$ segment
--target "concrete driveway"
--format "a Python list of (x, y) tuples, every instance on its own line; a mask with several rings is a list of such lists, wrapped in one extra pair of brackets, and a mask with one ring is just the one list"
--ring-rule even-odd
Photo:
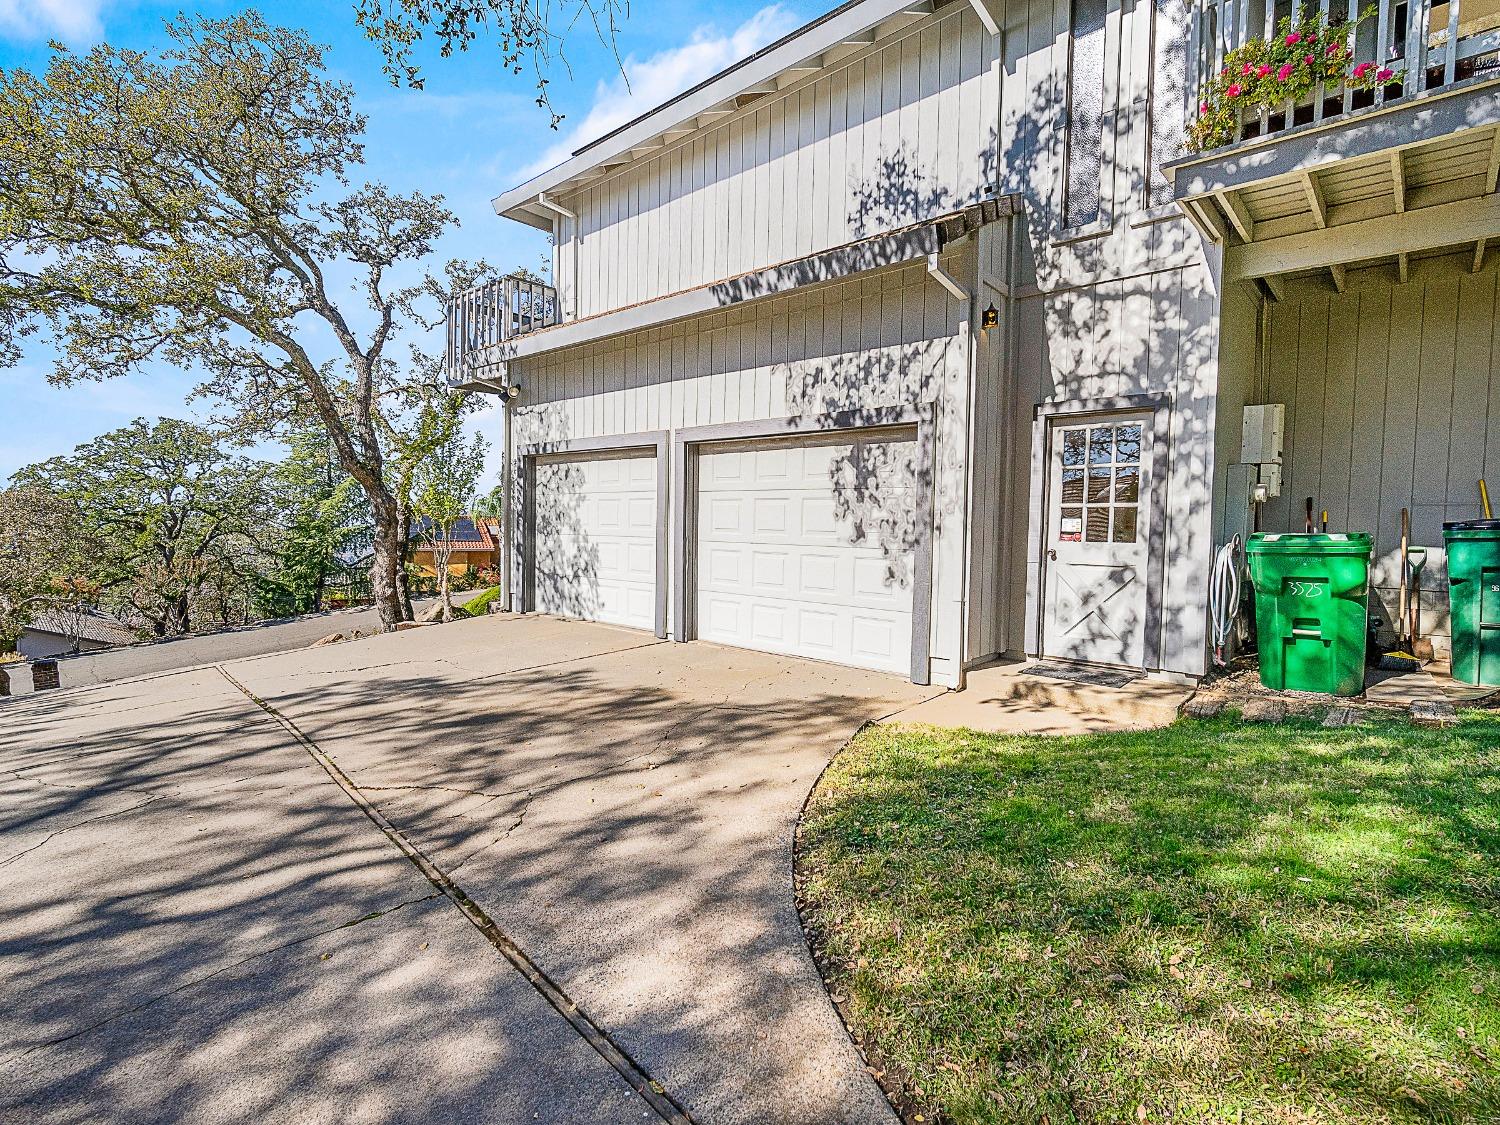
[(893, 1121), (825, 995), (803, 943), (790, 884), (792, 830), (803, 799), (825, 762), (857, 727), (934, 693), (885, 676), (546, 618), (493, 617), (10, 703), (0, 721), (0, 1121), (601, 1122), (683, 1120), (806, 1123)]

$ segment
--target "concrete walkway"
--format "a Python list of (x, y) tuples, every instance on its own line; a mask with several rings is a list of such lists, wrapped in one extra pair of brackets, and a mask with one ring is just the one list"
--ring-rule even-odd
[(1171, 724), (1194, 691), (1188, 687), (1140, 678), (1118, 687), (1070, 682), (1032, 673), (1030, 662), (1002, 662), (970, 671), (965, 690), (936, 696), (890, 716), (886, 721), (972, 729), (995, 733), (1043, 735), (1072, 735), (1103, 731), (1148, 729)]
[(296, 738), (311, 739), (400, 833), (467, 895), (635, 1067), (698, 1122), (891, 1122), (893, 1118), (830, 1007), (804, 946), (790, 888), (790, 842), (800, 804), (825, 762), (858, 726), (934, 694), (889, 677), (699, 644), (676, 646), (623, 630), (544, 619), (491, 617), (225, 666), (274, 716), (213, 669), (17, 701), (5, 710), (0, 793), (0, 1121), (658, 1121), (664, 1119), (362, 812)]

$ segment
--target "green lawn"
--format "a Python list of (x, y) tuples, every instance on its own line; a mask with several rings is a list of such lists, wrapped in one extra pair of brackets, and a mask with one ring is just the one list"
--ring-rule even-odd
[(836, 995), (888, 1078), (903, 1077), (929, 1123), (936, 1109), (950, 1122), (1073, 1121), (1500, 1122), (1500, 713), (1471, 712), (1448, 731), (1423, 730), (1395, 720), (1331, 732), (1308, 720), (1271, 727), (1186, 719), (1161, 732), (1047, 739), (895, 727), (869, 727), (830, 767), (810, 800), (799, 842), (800, 891)]

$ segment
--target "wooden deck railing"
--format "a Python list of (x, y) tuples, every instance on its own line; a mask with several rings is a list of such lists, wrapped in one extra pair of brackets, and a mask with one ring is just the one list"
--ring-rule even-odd
[[(1480, 75), (1500, 76), (1500, 0), (1377, 0), (1374, 15), (1359, 22), (1350, 36), (1351, 59), (1373, 61), (1402, 75), (1401, 82), (1374, 89), (1329, 88), (1321, 85), (1299, 101), (1239, 117), (1234, 140), (1264, 135), (1450, 85)], [(1357, 19), (1371, 8), (1368, 0), (1322, 0), (1311, 5), (1290, 0), (1194, 0), (1194, 15), (1190, 48), (1195, 70), (1194, 84), (1221, 71), (1226, 55), (1253, 39), (1271, 41), (1283, 20), (1316, 9), (1325, 24)]]
[(473, 374), (474, 367), (483, 363), (486, 350), (529, 332), (560, 323), (560, 308), (556, 288), (517, 275), (510, 275), (472, 287), (455, 295), (448, 305), (446, 363), (450, 381)]

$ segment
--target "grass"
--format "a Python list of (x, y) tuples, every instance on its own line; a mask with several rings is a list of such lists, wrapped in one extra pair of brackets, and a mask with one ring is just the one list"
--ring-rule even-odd
[(1469, 712), (1450, 730), (1419, 730), (1398, 719), (1327, 732), (1310, 719), (1274, 726), (1185, 719), (1162, 731), (1052, 739), (892, 726), (867, 728), (831, 766), (811, 798), (799, 837), (799, 888), (825, 971), (853, 1027), (930, 1122), (1083, 1121), (1500, 1122), (1500, 713)]

